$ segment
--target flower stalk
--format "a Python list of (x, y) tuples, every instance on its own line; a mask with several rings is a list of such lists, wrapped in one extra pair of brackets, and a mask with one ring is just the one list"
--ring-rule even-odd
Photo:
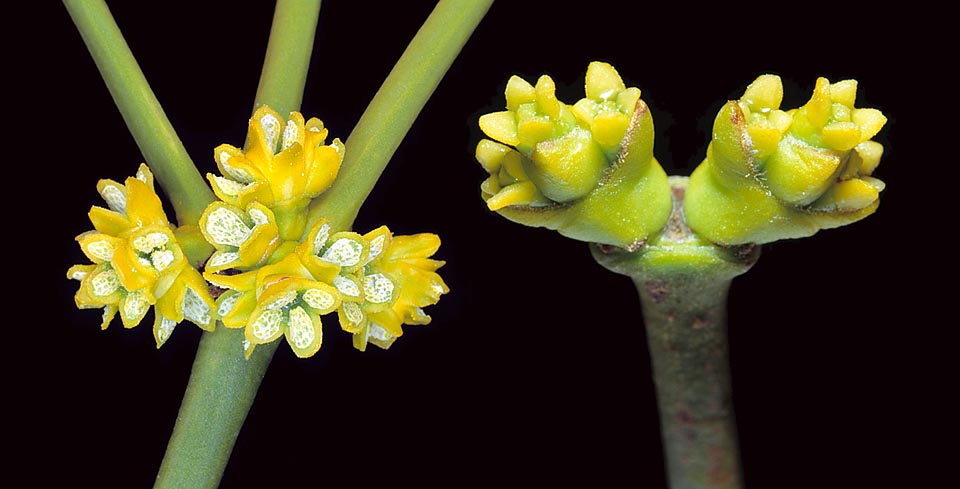
[(760, 247), (751, 245), (728, 248), (713, 245), (694, 236), (684, 222), (682, 207), (687, 178), (671, 177), (674, 207), (664, 232), (635, 252), (597, 245), (591, 245), (592, 256), (608, 270), (631, 277), (639, 293), (652, 363), (668, 477), (671, 489), (736, 489), (742, 487), (736, 430), (731, 397), (726, 320), (727, 294), (733, 278), (747, 271), (759, 257)]

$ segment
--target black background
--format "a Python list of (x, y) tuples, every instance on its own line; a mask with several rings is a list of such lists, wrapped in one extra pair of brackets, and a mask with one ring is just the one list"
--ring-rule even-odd
[[(565, 102), (578, 99), (589, 60), (612, 62), (630, 85), (641, 87), (657, 127), (655, 154), (670, 174), (688, 174), (703, 157), (715, 111), (761, 73), (778, 73), (785, 81), (787, 108), (804, 103), (817, 76), (859, 79), (858, 106), (881, 108), (890, 120), (878, 138), (887, 149), (876, 175), (888, 183), (878, 213), (855, 225), (766, 246), (758, 264), (732, 286), (729, 313), (734, 396), (746, 483), (753, 488), (832, 487), (917, 487), (946, 475), (935, 439), (945, 438), (953, 412), (939, 396), (957, 387), (947, 334), (957, 326), (946, 300), (927, 290), (934, 279), (950, 279), (937, 288), (954, 296), (948, 207), (937, 205), (952, 171), (951, 141), (932, 133), (946, 116), (930, 107), (950, 100), (951, 83), (935, 71), (952, 49), (928, 23), (903, 10), (846, 11), (837, 4), (763, 7), (626, 6), (623, 2), (591, 1), (573, 6), (501, 0), (494, 5), (421, 114), (365, 205), (354, 227), (363, 232), (384, 223), (397, 233), (435, 232), (442, 236), (443, 275), (452, 291), (430, 310), (432, 325), (409, 328), (390, 350), (355, 351), (330, 316), (322, 350), (310, 360), (297, 360), (286, 345), (279, 348), (236, 446), (222, 487), (382, 485), (433, 487), (513, 486), (666, 487), (648, 355), (635, 291), (629, 279), (609, 273), (592, 261), (586, 246), (545, 230), (520, 227), (486, 210), (477, 189), (485, 174), (473, 158), (479, 114), (502, 109), (504, 82), (514, 73), (532, 82), (543, 72), (552, 75)], [(41, 487), (67, 482), (102, 487), (148, 487), (154, 478), (186, 384), (200, 331), (184, 323), (161, 350), (155, 350), (149, 318), (138, 329), (99, 331), (99, 313), (72, 308), (76, 283), (63, 278), (68, 266), (85, 260), (72, 238), (90, 227), (85, 211), (98, 200), (97, 178), (123, 179), (143, 161), (62, 4), (54, 3), (25, 47), (25, 68), (8, 75), (25, 86), (8, 102), (20, 107), (22, 161), (12, 165), (26, 191), (25, 231), (10, 233), (31, 242), (12, 251), (18, 276), (29, 277), (8, 336), (15, 366), (11, 371), (25, 414), (12, 419), (22, 469)], [(201, 171), (216, 171), (211, 149), (221, 143), (242, 144), (270, 28), (272, 2), (111, 2), (113, 12), (155, 93)], [(322, 118), (334, 137), (345, 139), (375, 91), (431, 9), (432, 2), (327, 2), (323, 3), (302, 113)]]

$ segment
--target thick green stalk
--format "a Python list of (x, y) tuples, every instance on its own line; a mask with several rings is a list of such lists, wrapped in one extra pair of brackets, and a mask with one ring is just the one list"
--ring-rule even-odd
[(736, 430), (731, 399), (726, 323), (726, 299), (732, 279), (748, 270), (759, 256), (759, 246), (721, 248), (696, 238), (685, 225), (682, 209), (683, 196), (687, 180), (683, 177), (671, 177), (674, 199), (674, 208), (665, 230), (636, 252), (593, 246), (592, 251), (596, 260), (608, 269), (631, 277), (639, 291), (652, 363), (660, 416), (662, 438), (671, 489), (738, 489), (742, 486)]
[(308, 71), (321, 2), (320, 0), (279, 0), (276, 6), (264, 63), (254, 105), (254, 109), (262, 105), (268, 105), (280, 114), (284, 116), (300, 108)]
[(368, 106), (346, 142), (347, 151), (338, 177), (334, 185), (312, 203), (307, 229), (321, 217), (327, 217), (335, 228), (348, 229), (356, 217), (361, 205), (371, 191), (396, 149), (459, 52), (492, 4), (494, 0), (441, 0), (410, 43)]
[(146, 80), (109, 10), (103, 0), (64, 0), (65, 5), (78, 29), (144, 158), (169, 197), (177, 215), (177, 222), (181, 224), (197, 223), (204, 208), (214, 199), (214, 195), (196, 168)]
[[(174, 430), (156, 480), (155, 488), (216, 488), (228, 463), (231, 452), (279, 341), (257, 347), (248, 361), (242, 354), (243, 330), (228, 330), (221, 325), (216, 331), (203, 334)], [(321, 0), (278, 0), (255, 105), (266, 104), (284, 113), (299, 110), (314, 40)]]

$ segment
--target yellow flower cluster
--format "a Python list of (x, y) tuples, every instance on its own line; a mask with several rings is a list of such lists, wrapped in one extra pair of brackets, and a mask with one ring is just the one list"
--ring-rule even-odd
[(387, 349), (402, 332), (401, 324), (426, 324), (431, 320), (421, 308), (435, 303), (449, 290), (436, 271), (444, 262), (428, 258), (439, 248), (439, 238), (432, 234), (394, 237), (387, 227), (383, 226), (363, 235), (351, 232), (333, 232), (327, 221), (323, 219), (314, 225), (304, 240), (277, 262), (237, 274), (221, 274), (205, 272), (204, 277), (213, 284), (228, 290), (217, 299), (217, 310), (225, 327), (245, 329), (245, 350), (248, 356), (256, 345), (269, 343), (284, 335), (295, 353), (301, 357), (311, 356), (320, 348), (323, 338), (321, 316), (336, 310), (342, 330), (353, 334), (355, 347), (364, 351), (368, 342)]
[[(426, 324), (431, 320), (422, 308), (436, 303), (449, 289), (436, 272), (444, 263), (430, 258), (441, 244), (437, 235), (394, 236), (385, 225), (364, 235), (347, 231), (335, 232), (325, 218), (306, 229), (307, 210), (312, 199), (329, 187), (336, 177), (345, 151), (338, 139), (326, 146), (327, 131), (319, 119), (306, 120), (295, 111), (285, 120), (268, 107), (260, 107), (250, 119), (246, 151), (224, 144), (215, 149), (215, 157), (223, 175), (207, 175), (218, 200), (209, 205), (198, 220), (199, 233), (215, 250), (207, 259), (202, 274), (188, 264), (153, 186), (153, 177), (146, 165), (123, 185), (105, 179), (98, 187), (110, 209), (94, 207), (89, 214), (96, 230), (77, 237), (83, 251), (94, 263), (72, 267), (67, 275), (82, 282), (75, 301), (80, 308), (104, 308), (104, 329), (119, 310), (125, 327), (134, 327), (156, 303), (155, 333), (159, 347), (169, 336), (174, 326), (185, 318), (210, 331), (219, 319), (228, 328), (244, 328), (244, 351), (248, 357), (256, 346), (284, 338), (298, 357), (310, 357), (320, 349), (323, 336), (321, 316), (337, 311), (342, 329), (353, 334), (355, 347), (364, 351), (369, 342), (386, 349), (403, 333), (402, 324)], [(217, 294), (216, 300), (209, 294), (210, 283)]]
[(222, 176), (208, 174), (208, 179), (217, 197), (235, 208), (246, 209), (253, 201), (273, 210), (277, 217), (280, 235), (285, 239), (298, 239), (305, 225), (306, 209), (312, 199), (328, 188), (336, 178), (345, 152), (344, 145), (337, 138), (329, 145), (324, 144), (328, 133), (320, 119), (312, 118), (306, 121), (299, 112), (292, 112), (287, 121), (267, 106), (260, 106), (249, 120), (246, 151), (227, 144), (219, 145), (213, 152)]
[(168, 339), (177, 324), (186, 319), (207, 330), (214, 329), (213, 301), (199, 272), (190, 265), (177, 241), (176, 232), (163, 211), (161, 202), (155, 191), (153, 175), (143, 163), (134, 177), (127, 178), (123, 184), (107, 179), (99, 181), (97, 188), (109, 208), (93, 206), (88, 215), (95, 229), (79, 235), (77, 239), (83, 252), (93, 263), (88, 265), (75, 265), (68, 270), (67, 277), (80, 281), (80, 287), (75, 296), (76, 305), (81, 309), (103, 308), (102, 329), (106, 328), (119, 311), (124, 328), (133, 328), (139, 324), (151, 307), (155, 305), (154, 335), (158, 348)]

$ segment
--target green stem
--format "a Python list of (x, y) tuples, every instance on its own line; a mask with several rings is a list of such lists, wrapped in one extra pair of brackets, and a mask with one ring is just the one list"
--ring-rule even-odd
[(742, 487), (735, 421), (732, 409), (726, 325), (726, 298), (733, 278), (747, 271), (759, 256), (759, 246), (721, 248), (700, 240), (685, 226), (682, 204), (687, 178), (671, 177), (675, 206), (664, 232), (635, 252), (592, 246), (592, 252), (596, 260), (608, 269), (632, 277), (640, 295), (659, 407), (662, 439), (671, 489), (738, 489)]
[(215, 332), (204, 334), (200, 342), (188, 385), (182, 401), (176, 424), (156, 480), (154, 488), (217, 488), (226, 467), (235, 442), (279, 341), (257, 347), (249, 360), (245, 360), (242, 350), (243, 331), (224, 328), (221, 324)]
[[(221, 326), (214, 332), (203, 335), (174, 429), (156, 480), (155, 488), (216, 488), (228, 463), (235, 442), (267, 369), (280, 341), (257, 347), (249, 360), (244, 359), (241, 348), (244, 331), (227, 329)], [(263, 69), (254, 107), (266, 104), (284, 113), (299, 110), (313, 46), (321, 0), (278, 0), (276, 7)]]
[(346, 142), (347, 151), (338, 177), (334, 185), (312, 203), (307, 229), (322, 216), (328, 218), (334, 228), (345, 229), (350, 227), (358, 214), (361, 205), (371, 191), (396, 149), (459, 52), (492, 4), (493, 0), (441, 0), (410, 43), (368, 106)]
[(276, 6), (264, 63), (253, 109), (266, 104), (283, 116), (300, 108), (310, 62), (321, 1), (317, 0), (279, 0)]
[(78, 29), (143, 156), (167, 194), (177, 214), (177, 221), (181, 224), (197, 223), (204, 208), (214, 199), (214, 195), (196, 168), (146, 80), (109, 10), (103, 0), (64, 0), (64, 4)]

